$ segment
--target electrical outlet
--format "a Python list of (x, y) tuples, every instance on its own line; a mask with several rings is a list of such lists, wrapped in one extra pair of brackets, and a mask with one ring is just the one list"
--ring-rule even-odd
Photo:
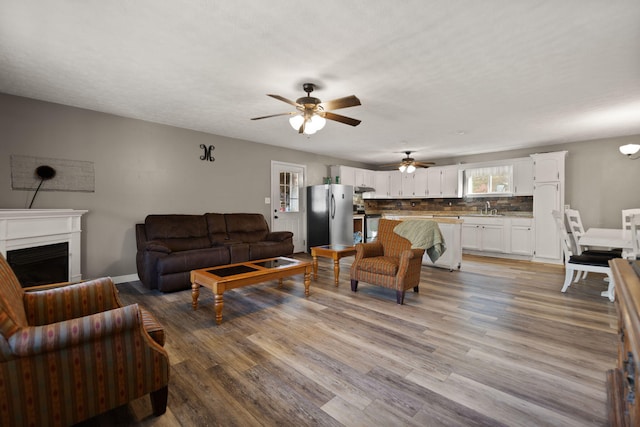
[(265, 197), (265, 204), (269, 204), (271, 203), (270, 198), (271, 197)]
[(564, 207), (564, 209), (570, 209), (570, 205), (569, 204), (565, 204)]

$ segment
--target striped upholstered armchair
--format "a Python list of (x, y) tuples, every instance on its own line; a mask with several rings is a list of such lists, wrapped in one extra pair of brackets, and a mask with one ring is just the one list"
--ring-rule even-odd
[(47, 288), (33, 292), (23, 289), (4, 257), (0, 254), (0, 426), (64, 426), (71, 425), (124, 404), (146, 394), (150, 394), (154, 415), (165, 413), (168, 392), (169, 360), (164, 348), (164, 331), (148, 312), (144, 312), (136, 305), (122, 306), (117, 295), (117, 291), (109, 277), (70, 285)]
[(350, 274), (352, 291), (356, 292), (359, 281), (382, 286), (396, 290), (397, 304), (403, 304), (406, 290), (412, 288), (418, 293), (423, 253), (425, 249), (411, 249), (411, 242), (392, 231), (401, 221), (381, 219), (379, 223), (377, 240), (370, 243), (363, 243), (356, 245), (356, 256), (351, 268)]

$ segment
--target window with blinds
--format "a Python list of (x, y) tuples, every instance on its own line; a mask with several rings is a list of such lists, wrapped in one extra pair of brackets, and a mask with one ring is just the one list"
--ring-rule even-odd
[(465, 183), (464, 195), (492, 195), (508, 193), (512, 193), (513, 177), (513, 165), (502, 165), (496, 166), (476, 168), (467, 169), (464, 171)]

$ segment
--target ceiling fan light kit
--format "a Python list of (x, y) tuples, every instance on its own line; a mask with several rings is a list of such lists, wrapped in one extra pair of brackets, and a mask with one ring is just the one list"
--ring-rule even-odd
[(627, 144), (619, 147), (619, 151), (624, 155), (628, 157), (630, 157), (640, 151), (640, 144)]
[(322, 103), (320, 99), (310, 96), (311, 92), (315, 89), (315, 85), (311, 83), (303, 83), (303, 89), (308, 95), (304, 97), (298, 98), (295, 102), (281, 96), (272, 94), (267, 94), (269, 96), (295, 106), (297, 111), (277, 114), (253, 118), (250, 120), (256, 120), (273, 117), (287, 115), (291, 116), (289, 120), (290, 125), (301, 134), (311, 135), (322, 129), (325, 125), (327, 119), (332, 120), (356, 127), (362, 121), (330, 112), (330, 110), (345, 108), (361, 105), (360, 100), (354, 95), (349, 96)]
[(390, 166), (397, 167), (401, 173), (411, 173), (415, 172), (418, 167), (427, 168), (436, 163), (430, 162), (424, 162), (416, 161), (414, 158), (410, 157), (411, 151), (405, 151), (406, 157), (399, 163), (384, 165), (381, 167), (388, 167)]

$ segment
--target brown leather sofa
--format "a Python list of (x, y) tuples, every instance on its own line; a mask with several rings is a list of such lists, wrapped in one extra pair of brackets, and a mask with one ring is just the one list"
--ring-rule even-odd
[(137, 254), (136, 259), (138, 275), (142, 283), (148, 288), (168, 292), (190, 289), (190, 271), (197, 269), (273, 257), (293, 254), (293, 233), (287, 231), (271, 232), (263, 214), (241, 213), (207, 213), (203, 215), (184, 215), (180, 214), (152, 215), (147, 216), (144, 223), (136, 225)]

